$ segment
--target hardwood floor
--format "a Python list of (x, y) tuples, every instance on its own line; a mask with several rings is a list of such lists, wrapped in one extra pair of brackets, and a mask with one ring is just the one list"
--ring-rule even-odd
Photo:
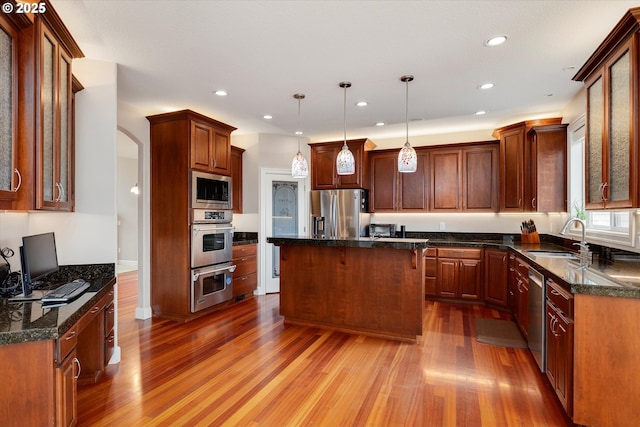
[(213, 315), (184, 324), (158, 319), (134, 320), (137, 292), (136, 273), (119, 275), (119, 344), (123, 352), (120, 365), (109, 367), (105, 378), (96, 385), (80, 387), (78, 401), (79, 425), (148, 426), (216, 425), (247, 426), (571, 426), (545, 377), (539, 372), (528, 350), (502, 348), (479, 343), (475, 340), (474, 321), (476, 317), (505, 318), (506, 314), (483, 307), (425, 302), (424, 339), (416, 345), (304, 327), (284, 325), (278, 309), (278, 295), (259, 296)]

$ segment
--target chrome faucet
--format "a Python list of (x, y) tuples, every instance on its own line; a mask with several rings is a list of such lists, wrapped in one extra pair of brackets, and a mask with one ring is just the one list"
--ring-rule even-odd
[(587, 242), (586, 241), (586, 225), (583, 219), (576, 218), (570, 218), (564, 226), (560, 234), (564, 235), (568, 232), (569, 226), (573, 223), (577, 223), (581, 225), (582, 232), (581, 239), (580, 243), (573, 243), (580, 247), (579, 254), (579, 258), (581, 262), (581, 266), (585, 267), (590, 264), (590, 254)]

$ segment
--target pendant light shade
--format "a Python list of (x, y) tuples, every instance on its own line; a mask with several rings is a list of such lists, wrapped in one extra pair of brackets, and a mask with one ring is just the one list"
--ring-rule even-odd
[(354, 157), (352, 153), (349, 149), (347, 145), (346, 132), (346, 92), (347, 88), (351, 87), (351, 83), (345, 81), (338, 84), (344, 89), (344, 141), (343, 146), (336, 159), (337, 175), (350, 175), (355, 173), (355, 161)]
[(298, 137), (298, 150), (292, 161), (292, 170), (291, 168), (293, 178), (300, 178), (300, 179), (308, 177), (309, 170), (307, 161), (302, 154), (300, 148), (300, 136), (302, 133), (300, 129), (300, 101), (305, 98), (305, 95), (297, 93), (292, 96), (298, 101), (298, 124), (296, 134)]
[(398, 171), (404, 173), (412, 173), (417, 171), (417, 155), (415, 149), (409, 144), (408, 121), (408, 83), (414, 79), (414, 75), (405, 75), (400, 78), (401, 81), (405, 82), (406, 88), (406, 103), (405, 107), (406, 119), (406, 141), (403, 147), (398, 154)]

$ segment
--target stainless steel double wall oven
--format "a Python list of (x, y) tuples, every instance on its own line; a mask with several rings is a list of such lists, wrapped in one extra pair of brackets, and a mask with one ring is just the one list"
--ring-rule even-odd
[[(231, 202), (231, 187), (232, 183), (229, 177), (221, 177), (216, 175), (193, 172), (191, 183), (192, 187), (191, 232), (191, 312), (193, 313), (231, 299), (233, 294), (233, 271), (237, 267), (231, 263), (233, 234)], [(205, 184), (209, 189), (216, 187), (215, 198), (209, 205), (203, 199), (204, 189), (193, 188)]]

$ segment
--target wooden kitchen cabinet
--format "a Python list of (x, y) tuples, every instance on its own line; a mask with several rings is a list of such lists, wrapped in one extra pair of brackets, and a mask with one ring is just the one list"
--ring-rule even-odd
[(81, 90), (81, 85), (75, 85), (72, 73), (72, 59), (84, 56), (80, 49), (50, 3), (45, 1), (46, 12), (37, 14), (3, 14), (0, 22), (3, 50), (11, 54), (3, 64), (2, 93), (8, 95), (4, 102), (1, 123), (7, 129), (1, 129), (0, 148), (1, 167), (0, 178), (0, 209), (33, 210), (37, 209), (70, 211), (74, 210), (74, 105), (73, 98), (76, 91)]
[(481, 299), (482, 283), (482, 249), (472, 248), (437, 248), (437, 267), (436, 290), (437, 296), (447, 298), (456, 298), (468, 300), (477, 300)]
[(243, 213), (243, 178), (242, 157), (245, 150), (239, 147), (231, 146), (230, 167), (230, 173), (232, 180), (232, 207), (233, 213)]
[(375, 149), (375, 144), (367, 138), (361, 139), (348, 140), (347, 144), (355, 159), (355, 173), (351, 175), (338, 175), (336, 168), (336, 158), (343, 145), (343, 141), (316, 143), (309, 144), (311, 148), (311, 154), (310, 158), (311, 162), (311, 182), (312, 190), (333, 189), (353, 189), (360, 188), (369, 189), (369, 151)]
[(424, 251), (425, 285), (425, 297), (431, 297), (436, 296), (437, 264), (437, 247), (429, 247)]
[(241, 245), (233, 246), (232, 251), (232, 263), (237, 266), (233, 274), (233, 299), (240, 300), (248, 296), (253, 296), (253, 292), (257, 289), (257, 244), (250, 244), (246, 245)]
[(18, 152), (17, 142), (18, 92), (18, 61), (19, 25), (11, 19), (13, 14), (2, 14), (0, 16), (0, 50), (8, 53), (9, 57), (3, 59), (0, 72), (0, 93), (4, 94), (3, 99), (3, 107), (0, 112), (0, 209), (10, 209), (14, 207), (14, 203), (17, 198), (17, 191), (21, 173), (18, 167), (17, 156)]
[(476, 143), (471, 145), (465, 145), (458, 148), (441, 148), (429, 150), (429, 169), (430, 173), (429, 210), (433, 212), (465, 211), (482, 212), (496, 212), (498, 208), (498, 145), (494, 143)]
[[(151, 213), (151, 264), (150, 268), (151, 280), (151, 304), (154, 315), (181, 321), (186, 321), (209, 313), (219, 308), (213, 308), (191, 313), (191, 235), (188, 225), (191, 221), (190, 186), (191, 173), (195, 164), (200, 165), (197, 170), (205, 170), (205, 164), (214, 165), (212, 152), (207, 150), (207, 145), (211, 150), (211, 144), (215, 133), (231, 133), (235, 128), (190, 110), (183, 110), (146, 117), (150, 121), (151, 189), (150, 209)], [(225, 176), (231, 173), (229, 159)], [(215, 171), (221, 174), (221, 170), (210, 168), (209, 172)], [(227, 154), (232, 150), (228, 147)]]
[(552, 118), (520, 122), (494, 130), (493, 136), (500, 140), (499, 170), (500, 194), (500, 212), (524, 212), (533, 211), (530, 199), (531, 187), (530, 183), (531, 157), (529, 153), (527, 137), (528, 132), (535, 126), (557, 125), (561, 124), (561, 118)]
[(74, 426), (77, 422), (77, 381), (81, 367), (74, 347), (61, 363), (55, 368), (56, 382), (56, 426)]
[(529, 168), (529, 176), (527, 198), (529, 205), (527, 210), (539, 212), (567, 212), (567, 125), (559, 125), (535, 126), (528, 132)]
[(573, 295), (549, 278), (546, 283), (546, 292), (547, 296), (546, 307), (546, 374), (558, 398), (569, 416), (573, 416), (573, 341), (574, 337), (573, 328)]
[(190, 140), (191, 152), (191, 169), (228, 176), (231, 174), (231, 156), (230, 135), (236, 128), (232, 127), (220, 122), (201, 116), (199, 117), (191, 112), (189, 119), (191, 128)]
[(508, 266), (508, 284), (507, 303), (507, 307), (514, 316), (518, 309), (518, 291), (517, 287), (516, 264), (516, 260), (515, 255), (509, 253)]
[(514, 286), (516, 294), (515, 297), (516, 301), (514, 304), (516, 309), (513, 313), (517, 324), (525, 337), (528, 337), (528, 327), (529, 315), (528, 311), (529, 287), (529, 265), (519, 257), (515, 257), (513, 264), (514, 274), (512, 277), (515, 282)]
[(425, 212), (429, 209), (427, 197), (428, 191), (428, 174), (427, 170), (428, 162), (428, 155), (426, 150), (417, 148), (417, 169), (415, 173), (404, 173), (398, 172), (397, 167), (398, 150), (377, 150), (370, 153), (371, 175), (370, 212), (390, 212), (394, 211), (415, 212)]
[(640, 124), (637, 117), (640, 110), (640, 84), (638, 78), (639, 68), (640, 8), (633, 8), (628, 11), (573, 78), (573, 80), (584, 82), (587, 92), (587, 105), (585, 142), (586, 148), (585, 194), (586, 198), (585, 205), (587, 209), (603, 209), (636, 208), (640, 206), (638, 175)]
[(497, 249), (485, 249), (484, 254), (485, 263), (484, 292), (484, 297), (485, 301), (501, 306), (507, 307), (508, 289), (508, 255), (506, 251)]

